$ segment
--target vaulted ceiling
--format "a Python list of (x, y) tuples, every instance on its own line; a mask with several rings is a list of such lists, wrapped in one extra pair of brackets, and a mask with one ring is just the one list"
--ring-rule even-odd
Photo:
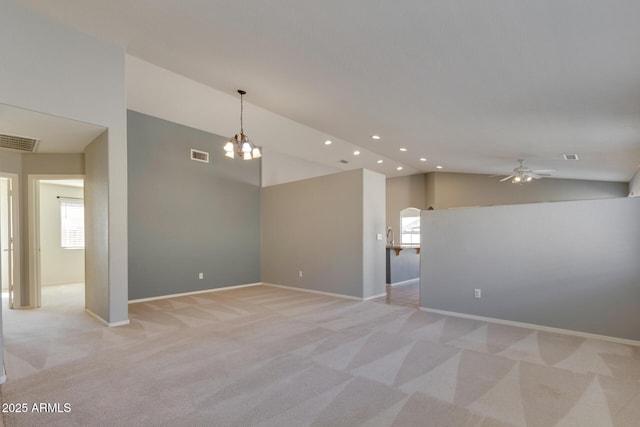
[[(521, 158), (533, 169), (554, 169), (554, 177), (628, 181), (640, 163), (640, 2), (632, 0), (537, 0), (457, 1), (421, 0), (387, 1), (356, 0), (294, 1), (285, 0), (185, 1), (158, 0), (18, 0), (22, 4), (84, 32), (123, 45), (129, 54), (230, 94), (241, 88), (248, 92), (246, 101), (370, 151), (394, 162), (393, 171), (374, 162), (363, 166), (392, 175), (432, 171), (439, 165), (443, 171), (496, 174), (509, 173)], [(322, 156), (313, 155), (315, 161), (335, 166), (343, 156), (335, 146), (326, 146)], [(296, 151), (304, 153), (306, 144), (325, 144), (320, 141), (291, 141)], [(564, 153), (578, 153), (580, 160), (571, 162), (562, 159)]]

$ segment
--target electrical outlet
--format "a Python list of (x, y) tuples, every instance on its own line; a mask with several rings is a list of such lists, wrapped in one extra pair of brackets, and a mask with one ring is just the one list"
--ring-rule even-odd
[(298, 274), (299, 276), (299, 278), (302, 278), (303, 277), (303, 273), (302, 270), (299, 270)]
[(474, 291), (474, 296), (476, 299), (480, 299), (482, 296), (482, 294), (481, 289), (476, 288)]
[(200, 272), (198, 275), (199, 280), (202, 280), (204, 277), (204, 273)]

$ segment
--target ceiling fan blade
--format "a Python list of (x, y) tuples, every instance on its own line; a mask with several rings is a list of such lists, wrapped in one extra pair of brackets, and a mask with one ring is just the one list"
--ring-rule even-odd
[(529, 176), (534, 179), (539, 179), (543, 176), (541, 176), (535, 173), (531, 172), (527, 173), (527, 176)]
[(500, 180), (499, 182), (504, 182), (514, 177), (516, 175), (510, 175)]
[(542, 175), (550, 174), (556, 171), (555, 169), (541, 169), (537, 170), (533, 170), (532, 172), (537, 174)]

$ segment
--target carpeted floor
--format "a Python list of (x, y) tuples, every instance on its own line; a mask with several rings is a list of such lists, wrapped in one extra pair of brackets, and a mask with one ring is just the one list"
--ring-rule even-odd
[[(406, 307), (367, 302), (363, 303), (266, 286), (258, 286), (130, 305), (131, 325), (115, 328), (102, 328), (84, 314), (77, 318), (80, 323), (66, 324), (61, 314), (53, 320), (59, 332), (49, 337), (47, 325), (25, 337), (4, 333), (9, 381), (1, 387), (4, 403), (59, 403), (60, 413), (4, 413), (6, 426), (81, 426), (104, 425), (121, 426), (200, 425), (223, 426), (568, 426), (636, 426), (640, 424), (640, 348), (631, 346), (438, 315)], [(70, 412), (64, 413), (64, 404), (70, 404)]]

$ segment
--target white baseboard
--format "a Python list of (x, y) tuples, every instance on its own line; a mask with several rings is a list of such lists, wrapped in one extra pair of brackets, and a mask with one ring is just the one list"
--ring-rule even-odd
[(507, 320), (487, 317), (447, 311), (422, 307), (418, 307), (422, 311), (468, 319), (494, 323), (543, 331), (587, 338), (608, 341), (621, 344), (636, 346), (640, 346), (640, 341), (583, 332), (540, 325), (528, 323)]
[(172, 298), (186, 296), (195, 295), (205, 293), (221, 291), (229, 290), (246, 287), (258, 286), (263, 284), (261, 281), (256, 283), (235, 285), (225, 287), (194, 291), (182, 293), (172, 294), (152, 297), (132, 300), (127, 301), (129, 304), (145, 302), (162, 299)]
[(88, 314), (97, 320), (101, 323), (106, 326), (111, 327), (123, 326), (129, 324), (130, 322), (128, 319), (123, 321), (115, 322), (108, 322), (101, 317), (94, 313), (94, 312), (87, 308), (85, 308), (86, 313)]
[(403, 281), (392, 283), (387, 283), (387, 286), (391, 286), (392, 287), (402, 285), (404, 285), (416, 283), (420, 281), (420, 278), (413, 278), (415, 279), (411, 279)]
[(367, 301), (378, 298), (383, 297), (384, 297), (388, 294), (386, 292), (376, 295), (364, 298), (364, 299), (362, 300)]
[(350, 296), (341, 294), (327, 292), (308, 289), (281, 285), (274, 284), (268, 283), (262, 283), (263, 285), (286, 289), (311, 293), (335, 297), (346, 299), (359, 301), (363, 301), (363, 299), (359, 297)]

